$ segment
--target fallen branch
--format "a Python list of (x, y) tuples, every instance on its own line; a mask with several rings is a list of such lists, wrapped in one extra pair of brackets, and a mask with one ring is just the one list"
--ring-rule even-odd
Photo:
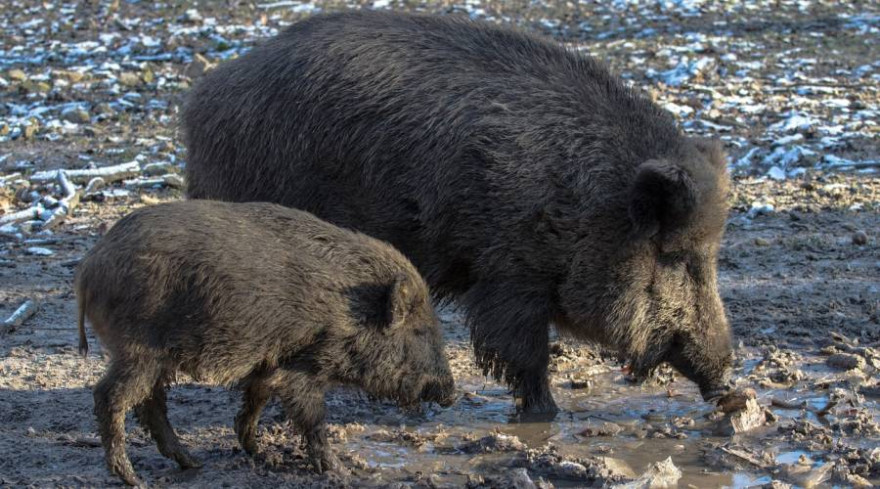
[(720, 445), (719, 449), (725, 453), (731, 455), (747, 462), (760, 468), (765, 469), (769, 468), (769, 464), (763, 462), (753, 455), (749, 453), (742, 450), (729, 448), (721, 446)]
[(84, 191), (84, 195), (89, 195), (94, 193), (106, 186), (106, 182), (103, 178), (99, 177), (95, 177), (88, 182)]
[(799, 403), (775, 398), (771, 398), (771, 405), (782, 409), (799, 410), (805, 410), (813, 413), (819, 417), (824, 417), (831, 413), (832, 410), (837, 406), (839, 401), (835, 400), (829, 400), (825, 407), (818, 409), (811, 406), (805, 401)]
[(179, 175), (173, 174), (167, 174), (163, 176), (154, 178), (147, 178), (128, 180), (124, 182), (124, 187), (131, 189), (137, 189), (152, 188), (158, 186), (165, 186), (175, 188), (182, 188), (184, 185), (184, 181)]
[(4, 326), (10, 331), (11, 331), (20, 326), (28, 319), (35, 314), (38, 308), (37, 301), (29, 299), (22, 304), (11, 316), (4, 321)]
[(36, 205), (23, 210), (10, 213), (0, 216), (0, 226), (15, 223), (22, 221), (39, 219), (40, 213), (44, 210), (42, 206)]
[[(136, 177), (140, 174), (140, 164), (136, 160), (128, 163), (93, 169), (64, 170), (71, 182), (79, 184), (86, 184), (92, 179), (98, 177), (102, 178), (108, 183), (115, 182)], [(43, 183), (48, 182), (56, 178), (56, 171), (43, 171), (35, 173), (30, 177), (31, 182)]]
[(59, 185), (64, 192), (64, 197), (59, 201), (58, 206), (54, 208), (42, 224), (41, 229), (49, 229), (53, 228), (65, 220), (72, 212), (79, 202), (80, 196), (72, 182), (69, 180), (65, 170), (57, 170), (56, 175)]

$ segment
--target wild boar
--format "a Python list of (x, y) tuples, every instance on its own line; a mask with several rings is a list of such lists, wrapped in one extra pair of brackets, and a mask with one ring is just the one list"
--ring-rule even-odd
[(615, 347), (640, 375), (666, 360), (698, 384), (707, 400), (725, 392), (731, 363), (731, 334), (716, 284), (716, 258), (728, 212), (725, 156), (717, 143), (685, 137), (668, 113), (630, 87), (595, 59), (520, 30), (458, 18), (363, 11), (316, 16), (295, 24), (238, 59), (223, 64), (195, 84), (183, 111), (189, 197), (236, 201), (267, 200), (310, 211), (331, 222), (390, 242), (412, 260), (439, 299), (455, 299), (466, 308), (477, 360), (486, 372), (511, 384), (526, 413), (556, 413), (548, 378), (548, 331), (553, 323), (561, 333)]
[(362, 234), (335, 227), (307, 213), (268, 203), (237, 204), (205, 201), (187, 201), (142, 208), (124, 217), (90, 250), (77, 269), (75, 286), (79, 307), (80, 349), (88, 352), (83, 320), (87, 318), (112, 359), (106, 372), (94, 389), (95, 411), (110, 470), (131, 485), (139, 482), (125, 451), (124, 421), (127, 410), (134, 408), (141, 426), (152, 435), (160, 452), (185, 468), (200, 465), (179, 441), (166, 416), (166, 386), (180, 371), (199, 381), (242, 388), (245, 402), (235, 419), (235, 430), (244, 449), (253, 455), (257, 449), (255, 434), (260, 413), (273, 394), (280, 398), (286, 413), (304, 438), (311, 463), (318, 472), (338, 466), (326, 443), (324, 393), (332, 383), (359, 386), (375, 397), (395, 399), (404, 406), (428, 400), (449, 406), (455, 385), (444, 352), (441, 332), (425, 283), (408, 260), (389, 245)]

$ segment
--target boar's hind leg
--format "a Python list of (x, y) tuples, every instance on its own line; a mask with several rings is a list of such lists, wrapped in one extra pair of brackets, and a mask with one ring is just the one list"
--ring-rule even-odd
[(129, 362), (118, 359), (114, 359), (104, 376), (94, 388), (95, 414), (97, 418), (100, 437), (106, 453), (106, 459), (109, 470), (120, 477), (129, 485), (138, 485), (139, 481), (125, 450), (125, 415), (128, 409), (139, 404), (150, 395), (151, 389), (158, 377), (158, 372), (154, 365), (143, 362)]
[(244, 386), (243, 404), (241, 409), (235, 417), (235, 431), (242, 447), (248, 454), (255, 455), (258, 451), (256, 440), (256, 431), (261, 413), (271, 397), (271, 389), (265, 377), (260, 376), (250, 379)]
[(514, 388), (515, 394), (521, 401), (520, 411), (525, 414), (553, 416), (558, 410), (550, 391), (548, 375), (549, 353), (549, 301), (543, 301), (534, 292), (526, 291), (522, 294), (516, 294), (518, 285), (494, 283), (486, 286), (477, 285), (464, 297), (469, 314), (468, 320), (477, 361), (484, 371), (499, 380), (503, 380)]
[(156, 442), (160, 453), (166, 457), (175, 460), (183, 469), (200, 467), (201, 465), (183, 446), (170, 424), (167, 417), (166, 394), (164, 382), (160, 379), (153, 387), (151, 396), (135, 408), (136, 417), (144, 430), (148, 431)]

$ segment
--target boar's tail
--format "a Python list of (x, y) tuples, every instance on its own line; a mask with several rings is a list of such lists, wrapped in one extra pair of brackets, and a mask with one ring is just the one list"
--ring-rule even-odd
[(86, 307), (85, 298), (83, 293), (78, 293), (78, 321), (79, 343), (79, 352), (83, 357), (87, 356), (89, 348), (85, 328), (85, 317)]

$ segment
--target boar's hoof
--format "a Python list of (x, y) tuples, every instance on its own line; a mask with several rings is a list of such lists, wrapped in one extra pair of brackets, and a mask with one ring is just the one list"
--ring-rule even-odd
[(536, 398), (526, 397), (522, 399), (522, 403), (519, 410), (520, 414), (530, 417), (546, 417), (552, 420), (559, 411), (558, 407), (550, 394)]
[(329, 450), (319, 454), (312, 454), (310, 458), (316, 473), (321, 474), (328, 472), (335, 472), (343, 474), (346, 473), (341, 463)]
[(200, 469), (203, 465), (198, 459), (194, 457), (185, 450), (181, 450), (173, 455), (174, 460), (177, 462), (182, 469)]
[(257, 454), (259, 450), (257, 445), (255, 432), (256, 428), (253, 423), (240, 413), (235, 418), (234, 428), (240, 443), (246, 453), (252, 456)]

